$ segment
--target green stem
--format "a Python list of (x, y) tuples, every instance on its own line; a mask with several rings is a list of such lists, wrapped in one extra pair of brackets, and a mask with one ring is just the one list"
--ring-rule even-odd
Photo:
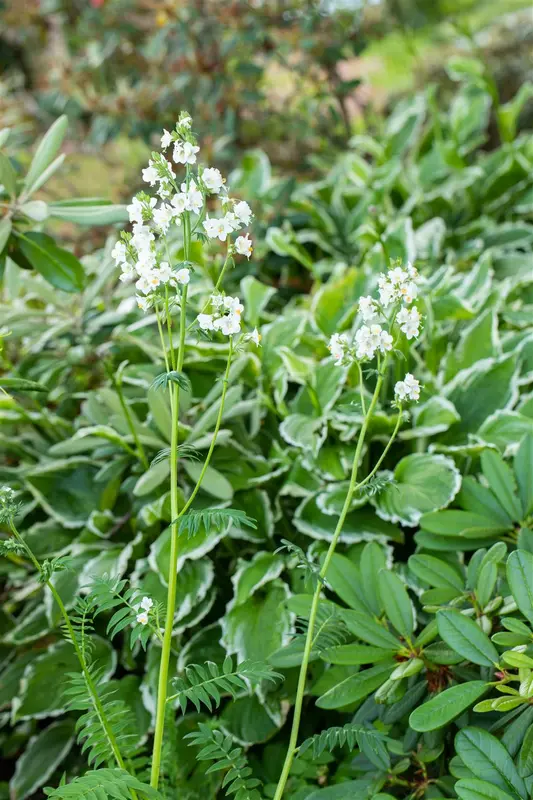
[[(171, 506), (171, 540), (165, 625), (160, 663), (157, 698), (156, 718), (151, 773), (151, 787), (157, 789), (160, 775), (166, 704), (168, 691), (168, 677), (177, 589), (178, 541), (177, 519), (179, 510), (178, 467), (178, 430), (179, 408), (179, 386), (170, 382), (169, 389), (171, 412), (170, 480)], [(187, 286), (183, 286), (180, 308), (180, 336), (176, 367), (180, 372), (183, 366), (185, 345)], [(185, 234), (185, 249), (188, 254), (188, 227), (184, 219)], [(170, 325), (167, 317), (167, 324)]]
[[(307, 671), (312, 648), (314, 631), (323, 584), (326, 575), (337, 545), (347, 515), (349, 511), (354, 493), (362, 485), (374, 474), (392, 443), (392, 437), (377, 466), (367, 478), (358, 485), (356, 483), (360, 458), (368, 427), (380, 393), (387, 358), (381, 371), (378, 366), (379, 374), (373, 396), (363, 422), (359, 435), (354, 456), (349, 486), (343, 507), (324, 561), (319, 574), (320, 579), (317, 583), (313, 596), (302, 662), (299, 677), (289, 744), (283, 768), (273, 800), (281, 800), (290, 772), (296, 751), (307, 677)], [(400, 411), (395, 431), (397, 431), (401, 417)]]
[[(92, 701), (102, 727), (105, 733), (117, 764), (122, 769), (126, 769), (116, 738), (107, 719), (95, 685), (76, 637), (66, 609), (59, 594), (51, 581), (48, 578), (45, 582), (52, 594), (59, 608), (80, 665)], [(41, 566), (31, 549), (20, 534), (11, 520), (10, 527), (15, 537), (24, 549), (39, 574), (43, 574)], [(132, 790), (132, 798), (136, 798), (136, 793)]]

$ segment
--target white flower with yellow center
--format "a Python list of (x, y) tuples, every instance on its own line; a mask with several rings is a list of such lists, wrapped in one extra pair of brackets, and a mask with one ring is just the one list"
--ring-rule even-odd
[(236, 238), (235, 245), (235, 249), (238, 254), (246, 256), (249, 260), (253, 250), (252, 243), (247, 234), (244, 236), (240, 236)]

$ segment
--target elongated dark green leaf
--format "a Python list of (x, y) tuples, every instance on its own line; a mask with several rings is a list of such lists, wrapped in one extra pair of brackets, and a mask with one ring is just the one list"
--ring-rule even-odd
[(23, 255), (30, 263), (34, 269), (38, 272), (51, 284), (61, 290), (68, 292), (78, 292), (82, 290), (84, 285), (84, 272), (83, 267), (76, 257), (67, 251), (57, 246), (51, 237), (42, 233), (31, 232), (23, 235), (18, 233), (19, 247)]
[(509, 794), (498, 787), (492, 785), (485, 781), (476, 779), (465, 779), (457, 782), (454, 787), (460, 800), (514, 800), (515, 796)]
[(12, 221), (6, 217), (6, 218), (0, 220), (0, 254), (4, 249), (10, 236), (12, 228)]
[(413, 607), (404, 584), (396, 574), (385, 569), (380, 571), (379, 576), (379, 588), (382, 601), (388, 618), (396, 629), (404, 638), (408, 638), (412, 635), (414, 630), (415, 616)]
[(533, 434), (530, 433), (524, 437), (514, 459), (514, 469), (519, 488), (524, 515), (530, 514), (533, 510)]
[(481, 456), (481, 465), (483, 473), (486, 478), (491, 489), (496, 496), (502, 506), (515, 522), (521, 518), (522, 511), (520, 502), (516, 492), (516, 486), (512, 471), (499, 454), (492, 450), (486, 449)]
[(464, 764), (475, 776), (511, 794), (515, 793), (524, 800), (528, 800), (528, 795), (524, 781), (520, 776), (509, 753), (500, 741), (490, 733), (482, 729), (474, 727), (469, 727), (460, 731), (455, 738), (455, 744), (457, 752)]
[(533, 772), (533, 724), (528, 729), (525, 736), (519, 753), (518, 764), (519, 774), (524, 778), (529, 777)]
[(20, 392), (48, 392), (48, 388), (37, 382), (21, 378), (0, 377), (0, 387), (6, 390)]
[(388, 650), (393, 649), (397, 651), (401, 648), (401, 642), (391, 633), (368, 615), (355, 611), (345, 609), (342, 613), (342, 617), (346, 625), (350, 631), (364, 641), (372, 645)]
[(0, 152), (0, 184), (4, 186), (9, 196), (14, 197), (16, 193), (16, 174), (9, 158), (5, 154)]
[(464, 589), (464, 581), (457, 570), (443, 560), (430, 555), (422, 554), (424, 555), (414, 555), (409, 558), (409, 567), (417, 577), (434, 587), (450, 588), (459, 592)]
[(349, 705), (366, 697), (374, 691), (386, 681), (397, 664), (390, 661), (348, 677), (324, 693), (317, 701), (317, 706), (326, 709), (334, 709)]
[(514, 598), (520, 610), (533, 626), (533, 555), (527, 551), (523, 550), (517, 550), (510, 554), (507, 563), (507, 580)]
[(421, 732), (436, 730), (445, 726), (469, 708), (490, 688), (490, 684), (483, 681), (472, 681), (454, 686), (441, 692), (413, 711), (410, 716), (409, 723), (414, 730)]
[(445, 610), (437, 612), (437, 621), (440, 636), (444, 641), (465, 659), (482, 666), (492, 666), (500, 660), (498, 652), (490, 640), (474, 621), (455, 610)]

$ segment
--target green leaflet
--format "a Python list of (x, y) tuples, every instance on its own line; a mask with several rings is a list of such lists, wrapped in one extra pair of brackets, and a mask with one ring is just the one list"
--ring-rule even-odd
[(499, 662), (498, 651), (476, 623), (471, 619), (454, 610), (442, 610), (437, 613), (437, 621), (439, 633), (443, 640), (448, 644), (465, 659), (482, 666), (490, 667)]
[(489, 689), (489, 684), (483, 681), (471, 681), (467, 683), (457, 685), (440, 692), (410, 714), (409, 723), (414, 730), (422, 732), (440, 729), (449, 723), (474, 704)]

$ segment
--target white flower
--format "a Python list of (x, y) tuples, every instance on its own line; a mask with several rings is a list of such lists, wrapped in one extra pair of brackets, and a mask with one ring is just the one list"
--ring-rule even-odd
[(159, 267), (159, 271), (158, 275), (161, 283), (166, 283), (170, 281), (173, 277), (173, 273), (169, 263), (165, 261), (160, 263)]
[(173, 140), (172, 138), (172, 134), (165, 129), (161, 138), (161, 146), (163, 149), (167, 149), (169, 147)]
[(182, 118), (179, 120), (178, 125), (188, 130), (190, 129), (192, 123), (192, 119), (188, 114), (184, 114)]
[(135, 273), (135, 268), (129, 263), (126, 262), (122, 264), (121, 274), (119, 278), (121, 282), (126, 282), (130, 281), (133, 277)]
[(409, 281), (404, 283), (400, 284), (399, 289), (399, 294), (402, 299), (408, 304), (412, 303), (416, 299), (418, 295), (418, 287), (414, 281)]
[(219, 330), (225, 335), (229, 335), (237, 333), (240, 331), (241, 322), (239, 313), (232, 313), (214, 320), (213, 326), (215, 330)]
[(199, 325), (202, 330), (208, 331), (213, 330), (213, 316), (208, 314), (199, 314), (197, 318)]
[(180, 214), (187, 210), (187, 196), (185, 192), (180, 193), (176, 194), (171, 198), (171, 203), (175, 210), (175, 214)]
[(394, 389), (396, 398), (401, 401), (408, 399), (411, 400), (418, 401), (420, 396), (420, 386), (419, 382), (411, 373), (407, 373), (403, 381), (398, 381), (395, 385)]
[(142, 170), (142, 177), (145, 182), (149, 183), (150, 186), (154, 186), (159, 179), (158, 171), (150, 159), (148, 167)]
[(208, 218), (203, 222), (203, 226), (209, 238), (217, 238), (221, 241), (226, 241), (228, 235), (232, 230), (231, 226), (225, 218), (218, 219), (214, 218)]
[(121, 264), (127, 262), (127, 253), (126, 246), (124, 242), (118, 241), (115, 245), (111, 253), (112, 258), (114, 259), (117, 264)]
[(404, 270), (399, 267), (389, 270), (387, 277), (393, 285), (398, 285), (406, 281), (408, 277), (408, 275)]
[(219, 170), (215, 168), (206, 168), (203, 172), (201, 177), (208, 191), (212, 193), (218, 194), (223, 186), (224, 180)]
[(370, 295), (365, 297), (361, 297), (359, 301), (359, 310), (365, 322), (372, 322), (376, 319), (377, 315), (377, 310), (376, 305), (374, 300)]
[(181, 268), (176, 274), (176, 279), (179, 284), (185, 285), (189, 284), (190, 280), (190, 270), (187, 268)]
[(241, 201), (235, 204), (233, 211), (235, 215), (243, 225), (248, 226), (250, 223), (252, 217), (252, 213), (251, 209), (245, 201)]
[(260, 346), (261, 339), (262, 337), (257, 328), (254, 328), (253, 332), (247, 334), (246, 338), (248, 341), (252, 341), (256, 346)]
[(393, 284), (389, 281), (385, 275), (380, 275), (378, 281), (380, 301), (384, 308), (386, 308), (394, 302), (397, 296), (397, 291)]
[(230, 232), (233, 231), (239, 230), (241, 226), (241, 222), (240, 221), (233, 212), (226, 212), (224, 218), (225, 222), (228, 227)]
[(178, 142), (175, 143), (173, 153), (173, 159), (175, 163), (186, 164), (195, 164), (197, 159), (196, 154), (200, 150), (199, 146), (194, 145), (189, 142)]
[(380, 325), (373, 324), (370, 327), (365, 325), (360, 328), (355, 335), (356, 351), (356, 357), (359, 359), (366, 358), (370, 359), (374, 357), (375, 351), (381, 344), (383, 331)]
[(398, 313), (396, 320), (400, 327), (400, 330), (405, 334), (407, 339), (409, 340), (418, 336), (421, 317), (416, 306), (414, 306), (410, 309), (402, 307)]
[(164, 234), (168, 231), (171, 222), (172, 222), (175, 212), (172, 206), (164, 203), (162, 203), (160, 207), (154, 209), (154, 222)]
[(247, 234), (244, 236), (240, 236), (236, 238), (235, 244), (235, 248), (237, 253), (245, 256), (249, 259), (252, 253), (253, 248), (252, 243)]
[(200, 213), (203, 207), (204, 202), (204, 198), (202, 192), (198, 188), (193, 180), (189, 189), (186, 193), (186, 209), (194, 212), (198, 214)]
[(131, 223), (137, 223), (142, 224), (143, 221), (142, 214), (143, 205), (140, 200), (135, 196), (132, 200), (131, 204), (127, 206), (127, 210), (129, 215), (129, 219)]
[(340, 365), (346, 354), (346, 352), (349, 346), (349, 340), (347, 334), (340, 334), (336, 333), (331, 336), (328, 347), (337, 364)]
[(147, 625), (148, 623), (148, 614), (145, 610), (141, 612), (136, 615), (136, 622), (142, 625)]
[(215, 309), (219, 309), (219, 308), (224, 306), (225, 299), (223, 295), (219, 294), (215, 294), (217, 295), (211, 295), (210, 298), (210, 302), (214, 310)]
[(379, 347), (381, 352), (389, 351), (392, 349), (393, 339), (391, 335), (386, 331), (382, 331), (380, 334), (379, 343)]
[(153, 601), (150, 597), (144, 596), (141, 601), (139, 608), (143, 609), (144, 611), (149, 612), (153, 606), (154, 605)]
[(238, 297), (227, 296), (223, 298), (223, 302), (224, 308), (230, 312), (235, 314), (240, 315), (244, 309), (244, 306), (240, 302)]

